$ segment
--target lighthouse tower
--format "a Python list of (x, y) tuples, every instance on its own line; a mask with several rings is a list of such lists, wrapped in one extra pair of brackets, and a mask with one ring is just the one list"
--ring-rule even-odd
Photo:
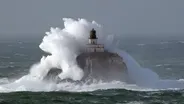
[(87, 45), (86, 52), (104, 52), (104, 45), (100, 44), (97, 43), (97, 41), (98, 39), (96, 35), (96, 32), (93, 28), (90, 32), (89, 43)]

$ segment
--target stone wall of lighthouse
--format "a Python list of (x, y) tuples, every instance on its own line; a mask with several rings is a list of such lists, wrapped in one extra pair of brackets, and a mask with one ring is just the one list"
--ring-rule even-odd
[(98, 44), (93, 44), (95, 45), (90, 44), (88, 46), (87, 44), (86, 52), (104, 52), (104, 45)]

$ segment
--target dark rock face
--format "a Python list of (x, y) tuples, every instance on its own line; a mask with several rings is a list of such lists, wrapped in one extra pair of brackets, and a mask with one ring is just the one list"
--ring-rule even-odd
[[(107, 81), (114, 81), (112, 80), (124, 81), (126, 80), (127, 70), (125, 63), (124, 63), (122, 58), (117, 54), (108, 52), (94, 52), (90, 53), (83, 53), (79, 55), (76, 59), (79, 66), (79, 67), (83, 69), (84, 73), (84, 75), (81, 81), (84, 81), (89, 79), (93, 79)], [(48, 73), (46, 77), (44, 78), (47, 80), (54, 80), (61, 81), (58, 76), (62, 71), (61, 69), (53, 68), (48, 72)], [(71, 79), (65, 79), (65, 81), (71, 81)]]
[(101, 80), (105, 81), (120, 80), (120, 81), (125, 80), (126, 71), (126, 67), (125, 63), (124, 63), (122, 58), (117, 54), (108, 52), (94, 52), (90, 53), (84, 53), (80, 54), (77, 58), (78, 65), (84, 70), (84, 75), (83, 79), (90, 78), (88, 77)]
[(60, 78), (58, 76), (61, 72), (62, 74), (62, 70), (57, 68), (52, 68), (52, 70), (51, 68), (45, 77), (44, 80), (54, 81), (58, 82), (56, 81), (60, 81)]

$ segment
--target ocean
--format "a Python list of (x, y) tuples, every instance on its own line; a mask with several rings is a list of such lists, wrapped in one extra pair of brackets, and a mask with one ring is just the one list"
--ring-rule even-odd
[[(52, 41), (47, 41), (51, 39), (51, 37), (45, 37), (42, 42), (42, 37), (32, 39), (28, 38), (0, 39), (0, 48), (1, 46), (0, 55), (0, 104), (69, 104), (184, 104), (184, 75), (183, 77), (184, 72), (183, 67), (184, 69), (184, 38), (180, 37), (148, 37), (150, 36), (142, 37), (126, 37), (120, 36), (114, 39), (118, 41), (117, 48), (128, 54), (126, 55), (120, 52), (125, 60), (128, 67), (129, 72), (136, 83), (130, 83), (115, 81), (110, 82), (96, 81), (89, 85), (84, 83), (83, 85), (79, 85), (71, 82), (59, 83), (43, 81), (39, 78), (41, 77), (48, 67), (56, 65), (55, 63), (51, 64), (45, 63), (43, 62), (57, 62), (60, 57), (64, 57), (58, 53), (58, 48), (62, 49), (61, 53), (65, 54), (64, 45), (68, 46), (68, 40), (65, 45), (59, 40), (58, 42), (57, 39), (62, 39), (57, 35), (52, 37), (57, 40)], [(43, 54), (45, 56), (49, 55), (47, 52), (51, 50), (56, 56), (53, 61), (51, 57), (50, 61), (47, 57), (42, 58)], [(76, 51), (71, 48), (70, 51)], [(57, 45), (59, 44), (63, 44), (63, 46)], [(56, 35), (58, 33), (52, 32)], [(66, 38), (71, 41), (69, 37)], [(54, 44), (55, 41), (58, 44)], [(52, 45), (50, 47), (44, 47)], [(73, 47), (70, 44), (69, 47)], [(66, 57), (62, 59), (63, 61)], [(47, 67), (43, 66), (46, 65)]]
[[(184, 93), (182, 89), (177, 89), (154, 91), (139, 91), (123, 89), (119, 88), (108, 89), (104, 88), (93, 91), (76, 92), (60, 91), (53, 91), (49, 92), (41, 91), (39, 92), (23, 91), (3, 93), (0, 93), (0, 103), (3, 104), (43, 104), (41, 103), (50, 104), (88, 104), (86, 103), (93, 104), (180, 104), (184, 103)], [(143, 66), (151, 69), (159, 75), (161, 79), (183, 79), (184, 70), (183, 72), (184, 64), (184, 39), (174, 39), (176, 40), (168, 39), (149, 39), (143, 40), (139, 38), (122, 38), (121, 44), (118, 46), (122, 49), (125, 50), (130, 54)], [(0, 52), (0, 84), (9, 83), (15, 80), (13, 79), (18, 79), (25, 75), (29, 73), (29, 68), (36, 62), (38, 62), (44, 53), (40, 50), (38, 46), (41, 41), (37, 39), (33, 40), (26, 39), (22, 40), (18, 40), (0, 41), (0, 46), (2, 50)]]

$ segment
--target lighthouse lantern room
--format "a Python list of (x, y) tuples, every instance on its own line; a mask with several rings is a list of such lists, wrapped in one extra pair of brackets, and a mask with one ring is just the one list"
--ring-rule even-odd
[(97, 39), (98, 39), (96, 35), (96, 32), (93, 28), (90, 32), (89, 43), (87, 45), (86, 52), (104, 52), (104, 45), (100, 44), (97, 43)]

